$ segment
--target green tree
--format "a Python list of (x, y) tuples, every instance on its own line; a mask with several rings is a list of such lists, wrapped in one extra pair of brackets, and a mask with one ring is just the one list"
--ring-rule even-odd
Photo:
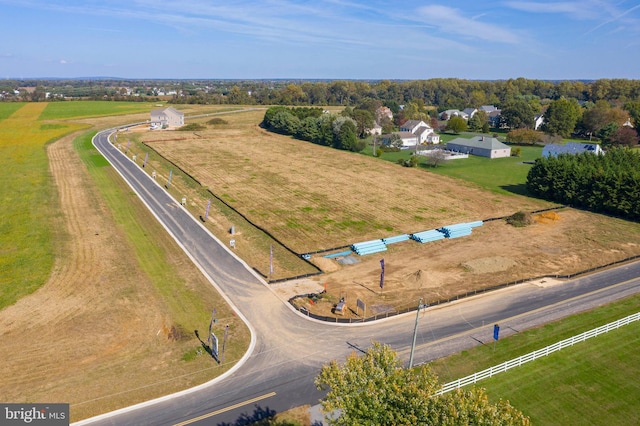
[(357, 152), (362, 150), (366, 144), (358, 144), (357, 133), (357, 127), (355, 121), (348, 117), (337, 117), (333, 122), (334, 142), (332, 147), (339, 149)]
[(396, 148), (400, 148), (402, 145), (402, 140), (401, 136), (397, 133), (394, 133), (390, 135), (389, 140), (389, 145)]
[(567, 138), (573, 132), (582, 112), (579, 103), (574, 99), (561, 98), (552, 102), (551, 103), (544, 115), (544, 120), (543, 129), (550, 134), (557, 134)]
[(462, 118), (458, 116), (454, 116), (449, 119), (445, 128), (446, 131), (451, 131), (457, 134), (463, 132), (467, 130), (467, 122)]
[(541, 132), (526, 128), (516, 129), (512, 130), (507, 134), (506, 139), (507, 142), (525, 144), (531, 144), (533, 145), (542, 142), (545, 135)]
[(633, 125), (637, 132), (640, 136), (640, 101), (636, 102), (628, 102), (624, 104), (623, 109), (628, 112), (631, 120), (631, 124)]
[(434, 396), (440, 387), (437, 377), (427, 365), (411, 369), (404, 369), (396, 353), (388, 346), (375, 343), (361, 358), (352, 353), (347, 359), (345, 365), (339, 365), (335, 360), (324, 366), (315, 380), (316, 388), (329, 391), (322, 401), (323, 410), (327, 413), (336, 413), (337, 417), (330, 416), (326, 419), (332, 425), (358, 426), (399, 425), (465, 425), (474, 424), (529, 425), (529, 419), (505, 401), (501, 401), (496, 404), (490, 404), (484, 390), (459, 391), (439, 396)]
[(582, 126), (585, 132), (589, 135), (597, 135), (603, 127), (610, 123), (615, 123), (618, 125), (623, 125), (629, 117), (629, 112), (617, 107), (612, 108), (607, 101), (602, 101), (597, 101), (593, 107), (587, 109), (582, 116)]
[(351, 118), (355, 121), (357, 128), (357, 133), (358, 137), (363, 138), (367, 135), (374, 125), (374, 115), (368, 110), (360, 109), (356, 109), (352, 111)]
[(535, 112), (530, 103), (522, 99), (515, 99), (505, 103), (502, 107), (501, 112), (501, 120), (503, 124), (512, 129), (525, 128), (529, 128), (533, 126)]
[(300, 127), (300, 119), (288, 111), (280, 111), (275, 114), (272, 119), (270, 128), (275, 132), (288, 135), (295, 135)]
[(422, 99), (415, 99), (408, 102), (405, 106), (402, 112), (405, 119), (410, 120), (420, 120), (425, 122), (429, 122), (429, 117), (428, 112)]
[(611, 145), (612, 143), (611, 136), (618, 130), (620, 126), (616, 123), (609, 123), (602, 128), (601, 128), (597, 135), (601, 140), (603, 145)]
[(469, 129), (476, 131), (482, 131), (486, 123), (488, 126), (488, 117), (486, 112), (482, 110), (479, 110), (469, 119), (468, 124)]

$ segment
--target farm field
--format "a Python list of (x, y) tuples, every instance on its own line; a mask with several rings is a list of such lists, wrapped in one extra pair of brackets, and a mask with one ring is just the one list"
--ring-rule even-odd
[[(521, 210), (529, 211), (552, 207), (550, 203), (522, 196), (511, 190), (493, 190), (481, 182), (483, 170), (494, 188), (523, 185), (529, 165), (522, 164), (523, 158), (500, 162), (481, 159), (457, 160), (458, 178), (442, 176), (427, 169), (402, 167), (396, 164), (367, 156), (340, 151), (266, 132), (258, 126), (264, 111), (251, 111), (225, 116), (226, 124), (209, 125), (195, 132), (134, 132), (126, 136), (137, 150), (159, 153), (171, 162), (171, 167), (157, 158), (146, 169), (159, 171), (159, 179), (167, 179), (170, 167), (180, 168), (251, 221), (267, 231), (273, 239), (263, 236), (260, 244), (251, 244), (259, 238), (245, 236), (246, 225), (236, 227), (235, 239), (238, 253), (253, 267), (267, 276), (271, 246), (281, 242), (298, 254), (348, 246), (353, 243), (431, 229), (451, 224), (506, 216)], [(640, 254), (640, 224), (566, 208), (549, 217), (540, 216), (532, 226), (516, 229), (502, 220), (490, 221), (475, 229), (470, 237), (439, 241), (422, 245), (412, 241), (392, 245), (383, 253), (355, 258), (357, 263), (346, 265), (314, 253), (310, 260), (325, 273), (308, 279), (326, 287), (327, 293), (314, 303), (301, 299), (298, 304), (315, 313), (331, 315), (331, 309), (342, 296), (353, 306), (357, 297), (381, 312), (404, 309), (414, 305), (420, 297), (428, 301), (445, 299), (477, 289), (542, 275), (573, 273)], [(171, 184), (177, 198), (188, 194), (188, 206), (196, 217), (205, 211), (207, 198), (192, 180), (186, 178)], [(310, 272), (287, 260), (299, 258), (284, 250), (274, 251), (274, 278), (286, 278)], [(230, 237), (227, 231), (234, 223), (226, 214), (209, 219), (208, 224), (224, 241)], [(379, 290), (380, 262), (382, 256), (385, 260), (385, 291)], [(524, 159), (537, 155), (536, 148), (522, 151)], [(242, 252), (244, 245), (253, 248), (249, 258)], [(193, 122), (206, 123), (207, 117)], [(216, 221), (225, 225), (215, 227)]]
[[(0, 290), (5, 296), (0, 313), (1, 340), (0, 393), (7, 402), (62, 401), (71, 403), (71, 420), (75, 421), (200, 384), (228, 370), (245, 353), (249, 340), (249, 332), (197, 269), (112, 169), (90, 143), (91, 133), (69, 133), (92, 126), (91, 121), (77, 116), (70, 121), (39, 120), (48, 104), (29, 103), (2, 114), (5, 118), (0, 125), (2, 135), (18, 135), (13, 139), (2, 137), (2, 168), (24, 176), (24, 180), (3, 178), (2, 198), (23, 209), (19, 215), (6, 205), (2, 212), (3, 262), (14, 262), (12, 267), (0, 268)], [(213, 307), (220, 323), (230, 325), (225, 361), (218, 366), (202, 349), (192, 330), (207, 330)], [(101, 128), (132, 120), (131, 116), (116, 118), (103, 116), (95, 118)], [(103, 106), (85, 102), (86, 114), (105, 111)]]

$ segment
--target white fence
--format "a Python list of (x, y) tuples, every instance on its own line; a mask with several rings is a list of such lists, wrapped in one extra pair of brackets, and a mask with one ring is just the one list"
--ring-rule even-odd
[(554, 344), (487, 369), (449, 383), (443, 385), (442, 389), (434, 395), (441, 395), (451, 391), (477, 382), (526, 363), (537, 359), (578, 343), (636, 321), (640, 320), (640, 311), (622, 319), (613, 322), (561, 341)]

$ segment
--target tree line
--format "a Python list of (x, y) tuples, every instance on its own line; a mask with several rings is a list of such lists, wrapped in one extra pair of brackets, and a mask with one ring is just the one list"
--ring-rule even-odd
[(327, 112), (321, 108), (299, 107), (290, 108), (282, 106), (267, 108), (262, 123), (263, 127), (274, 132), (292, 136), (298, 139), (308, 141), (320, 145), (328, 146), (338, 149), (358, 152), (365, 148), (366, 141), (357, 138), (357, 125), (354, 119), (348, 116)]
[(213, 79), (189, 80), (118, 79), (64, 80), (15, 80), (7, 79), (0, 82), (0, 92), (9, 92), (22, 87), (35, 87), (51, 93), (71, 94), (95, 96), (122, 96), (122, 87), (130, 87), (137, 95), (157, 96), (152, 89), (161, 87), (166, 91), (178, 91), (174, 98), (177, 103), (219, 103), (275, 105), (358, 105), (364, 98), (392, 101), (403, 105), (410, 100), (421, 100), (428, 105), (435, 105), (442, 111), (448, 109), (472, 107), (491, 104), (499, 106), (511, 99), (540, 100), (555, 100), (563, 97), (575, 99), (580, 102), (595, 102), (602, 100), (620, 105), (626, 102), (640, 102), (640, 80), (618, 79), (601, 79), (592, 81), (572, 80), (553, 81), (518, 78), (514, 79), (485, 81), (450, 78), (436, 78), (424, 80), (220, 80)]
[(552, 156), (537, 159), (528, 174), (526, 186), (529, 193), (547, 200), (595, 212), (614, 215), (636, 221), (640, 220), (640, 153), (629, 148), (610, 149), (605, 155), (595, 155), (591, 153), (584, 153), (577, 155), (561, 154), (556, 157)]

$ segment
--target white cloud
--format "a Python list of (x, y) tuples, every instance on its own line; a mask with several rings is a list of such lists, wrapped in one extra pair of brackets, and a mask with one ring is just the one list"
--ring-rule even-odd
[(477, 15), (471, 18), (464, 17), (460, 10), (445, 6), (437, 5), (432, 5), (419, 8), (419, 12), (428, 22), (438, 26), (440, 31), (450, 33), (461, 35), (477, 39), (516, 44), (520, 42), (520, 36), (515, 32), (500, 26), (480, 21), (478, 19), (487, 15)]
[(601, 15), (602, 8), (598, 9), (594, 9), (594, 3), (589, 1), (575, 2), (552, 2), (514, 1), (509, 1), (505, 3), (507, 7), (521, 11), (532, 13), (540, 13), (565, 14), (576, 19), (594, 19), (599, 16), (598, 11)]

